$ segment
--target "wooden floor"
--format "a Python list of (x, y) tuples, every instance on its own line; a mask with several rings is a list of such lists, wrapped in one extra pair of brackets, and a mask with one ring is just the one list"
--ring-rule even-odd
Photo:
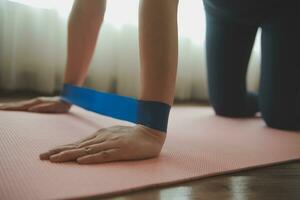
[[(173, 185), (168, 187), (147, 189), (141, 191), (133, 192), (109, 198), (103, 198), (109, 200), (176, 200), (195, 200), (193, 199), (202, 200), (212, 199), (223, 200), (231, 199), (234, 200), (250, 200), (254, 199), (269, 200), (300, 200), (300, 161), (297, 161), (274, 166), (240, 172), (232, 174), (216, 176), (180, 184)], [(0, 102), (6, 101), (14, 99), (15, 100), (23, 99), (24, 95), (20, 96), (0, 97)]]
[(246, 171), (227, 175), (223, 175), (201, 179), (199, 180), (171, 186), (170, 187), (149, 189), (131, 193), (112, 198), (104, 198), (111, 200), (171, 200), (175, 199), (184, 200), (205, 200), (210, 199), (215, 200), (250, 200), (254, 199), (265, 200), (300, 200), (300, 162), (293, 162), (270, 167)]

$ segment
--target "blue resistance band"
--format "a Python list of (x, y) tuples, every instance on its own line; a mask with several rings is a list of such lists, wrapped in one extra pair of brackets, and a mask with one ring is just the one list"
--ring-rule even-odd
[(114, 118), (127, 121), (146, 126), (150, 128), (165, 132), (167, 131), (168, 120), (170, 109), (170, 105), (160, 102), (154, 101), (150, 101), (138, 100), (130, 97), (122, 96), (110, 93), (99, 92), (95, 90), (87, 88), (75, 86), (70, 84), (64, 84), (60, 97), (64, 101), (76, 105), (90, 111)]

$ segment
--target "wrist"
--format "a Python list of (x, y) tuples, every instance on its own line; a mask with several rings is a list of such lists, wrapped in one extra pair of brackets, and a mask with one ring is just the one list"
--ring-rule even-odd
[(136, 123), (156, 130), (162, 133), (166, 133), (167, 131), (168, 122), (169, 114), (171, 107), (170, 105), (162, 102), (154, 101), (138, 100), (137, 111), (137, 121)]
[(59, 97), (59, 101), (65, 105), (68, 109), (71, 109), (72, 105), (71, 103), (65, 101)]
[(115, 118), (128, 121), (148, 127), (159, 131), (163, 133), (167, 132), (169, 114), (171, 106), (167, 103), (156, 101), (138, 100), (130, 97), (122, 96), (109, 93), (105, 93), (96, 91), (92, 89), (81, 87), (75, 86), (71, 84), (64, 84), (64, 86), (60, 97), (64, 101), (81, 107), (88, 110), (101, 114)]
[(83, 87), (84, 79), (81, 78), (81, 79), (77, 77), (73, 77), (73, 78), (66, 77), (64, 81), (63, 80), (63, 85), (65, 84), (69, 84), (81, 87), (82, 85)]
[(166, 137), (166, 132), (164, 132), (154, 129), (148, 127), (140, 124), (138, 124), (133, 127), (137, 132), (138, 132), (146, 135), (152, 138), (153, 139), (155, 139), (159, 144), (160, 142), (161, 146), (164, 144)]

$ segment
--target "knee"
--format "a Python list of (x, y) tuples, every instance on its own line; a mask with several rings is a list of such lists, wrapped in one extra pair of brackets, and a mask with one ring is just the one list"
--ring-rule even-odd
[(214, 110), (216, 115), (224, 117), (230, 117), (234, 118), (239, 117), (244, 117), (244, 113), (239, 107), (234, 105), (230, 103), (218, 102), (219, 103), (213, 102), (212, 101), (212, 106)]
[(296, 110), (294, 108), (293, 110), (285, 108), (273, 107), (273, 108), (269, 106), (269, 107), (266, 108), (264, 107), (261, 108), (261, 113), (264, 120), (267, 125), (268, 126), (272, 128), (286, 130), (299, 130), (300, 126), (299, 125), (299, 118), (298, 118)]
[(241, 117), (253, 117), (256, 113), (258, 111), (257, 98), (249, 95), (245, 97), (240, 97), (243, 95), (230, 95), (233, 94), (229, 92), (225, 94), (220, 94), (215, 91), (211, 90), (210, 95), (210, 101), (213, 108), (216, 114), (220, 116), (236, 118)]
[(272, 128), (286, 130), (299, 130), (299, 127), (297, 123), (296, 122), (296, 118), (286, 117), (286, 118), (283, 116), (263, 116), (263, 118), (265, 122), (267, 125), (268, 126)]

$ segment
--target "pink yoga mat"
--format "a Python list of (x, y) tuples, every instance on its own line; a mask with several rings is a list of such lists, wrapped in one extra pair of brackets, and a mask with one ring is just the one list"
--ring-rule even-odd
[(39, 160), (39, 153), (58, 145), (72, 142), (91, 134), (99, 128), (117, 124), (128, 124), (73, 107), (70, 114), (41, 114), (18, 112), (8, 112), (0, 111), (0, 200), (13, 199), (53, 199), (80, 198), (105, 195), (135, 190), (152, 186), (165, 185), (217, 174), (227, 173), (260, 166), (264, 166), (286, 161), (300, 159), (300, 133), (276, 130), (267, 128), (261, 119), (228, 119), (215, 116), (210, 108), (192, 107), (176, 107), (172, 109), (170, 119), (168, 136), (160, 157), (150, 160), (92, 165), (79, 165), (75, 163), (56, 164)]

